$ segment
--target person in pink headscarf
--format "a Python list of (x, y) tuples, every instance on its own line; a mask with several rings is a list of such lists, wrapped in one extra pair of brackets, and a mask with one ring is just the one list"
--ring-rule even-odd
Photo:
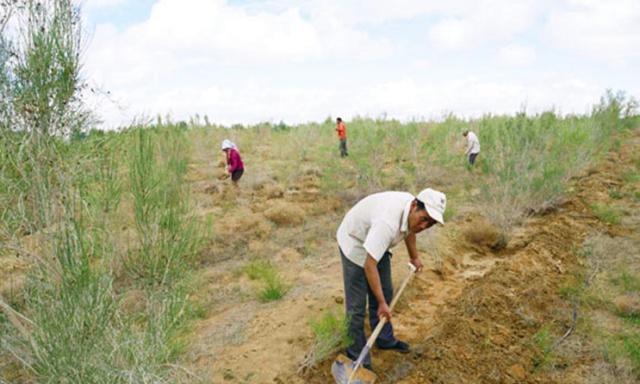
[(227, 139), (222, 142), (222, 149), (226, 155), (227, 169), (235, 186), (239, 180), (241, 178), (244, 172), (244, 165), (237, 147), (234, 143)]

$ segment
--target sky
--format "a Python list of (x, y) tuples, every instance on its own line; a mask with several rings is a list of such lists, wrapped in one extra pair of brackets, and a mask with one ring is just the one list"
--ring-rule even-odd
[(551, 109), (562, 114), (587, 113), (607, 89), (622, 90), (635, 97), (640, 96), (640, 0), (447, 0), (302, 0), (80, 0), (87, 38), (85, 42), (83, 76), (98, 91), (88, 100), (107, 128), (126, 125), (135, 120), (170, 115), (173, 120), (187, 120), (196, 113), (220, 124), (253, 124), (261, 121), (299, 123), (340, 116), (347, 120), (357, 116), (381, 117), (401, 119), (438, 119), (450, 113), (465, 117), (526, 111), (532, 114)]

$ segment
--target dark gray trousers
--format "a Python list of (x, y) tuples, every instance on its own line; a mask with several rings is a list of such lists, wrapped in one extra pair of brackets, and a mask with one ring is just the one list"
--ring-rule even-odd
[[(377, 314), (378, 303), (367, 281), (364, 269), (346, 258), (341, 249), (340, 251), (343, 269), (343, 277), (344, 281), (346, 313), (349, 320), (348, 330), (352, 343), (347, 349), (348, 356), (353, 359), (357, 358), (366, 343), (366, 338), (364, 328), (364, 322), (368, 298), (369, 304), (369, 320), (372, 331), (380, 321)], [(387, 251), (377, 265), (383, 292), (386, 301), (390, 306), (393, 296), (393, 292), (390, 261), (391, 253)], [(391, 346), (395, 344), (396, 340), (393, 333), (393, 328), (390, 323), (386, 323), (376, 341), (377, 346)], [(372, 364), (369, 354), (364, 360), (364, 364)]]
[(470, 165), (474, 165), (477, 157), (479, 153), (471, 153), (473, 154), (469, 154), (468, 159)]
[(347, 140), (345, 139), (340, 139), (339, 148), (341, 157), (343, 157), (348, 156), (347, 147)]

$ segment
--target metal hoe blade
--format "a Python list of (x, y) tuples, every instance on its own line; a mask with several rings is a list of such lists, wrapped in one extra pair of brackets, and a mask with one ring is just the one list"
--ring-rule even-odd
[(343, 355), (339, 355), (332, 365), (331, 369), (333, 378), (337, 384), (374, 384), (377, 378), (374, 373), (363, 367), (357, 367), (355, 362)]

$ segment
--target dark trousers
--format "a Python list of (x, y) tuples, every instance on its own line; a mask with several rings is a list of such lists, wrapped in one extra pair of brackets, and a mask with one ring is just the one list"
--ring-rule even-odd
[(341, 158), (342, 157), (348, 156), (347, 147), (347, 140), (345, 139), (340, 139), (339, 146)]
[(244, 172), (244, 169), (237, 169), (232, 173), (231, 178), (233, 182), (237, 182), (242, 176)]
[(478, 155), (478, 153), (470, 153), (468, 159), (470, 165), (474, 165), (477, 157)]
[[(367, 340), (364, 329), (364, 322), (367, 304), (367, 298), (369, 303), (369, 320), (372, 331), (380, 321), (377, 314), (378, 303), (369, 286), (366, 278), (364, 269), (346, 258), (341, 249), (340, 251), (343, 269), (343, 277), (344, 281), (346, 313), (349, 320), (348, 330), (352, 343), (347, 349), (347, 355), (353, 359), (358, 357)], [(392, 253), (386, 252), (382, 259), (378, 262), (377, 266), (385, 299), (390, 306), (393, 296), (390, 259)], [(392, 346), (396, 341), (393, 332), (393, 328), (390, 323), (386, 323), (376, 341), (377, 346)], [(371, 359), (369, 355), (364, 359), (364, 364), (371, 365)]]

